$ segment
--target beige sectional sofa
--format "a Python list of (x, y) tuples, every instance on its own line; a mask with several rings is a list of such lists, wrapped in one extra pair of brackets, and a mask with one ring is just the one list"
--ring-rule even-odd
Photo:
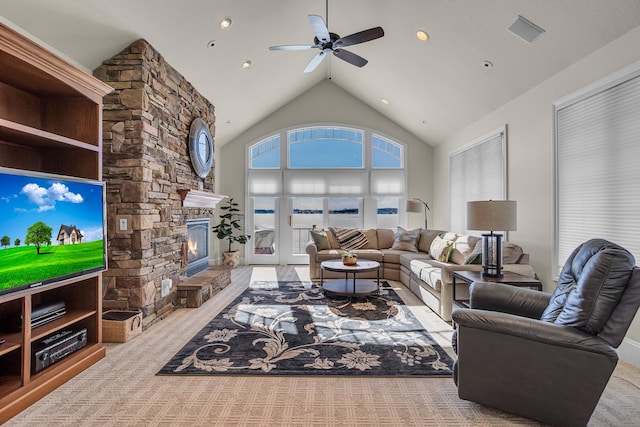
[[(440, 230), (413, 230), (408, 232), (398, 227), (397, 231), (389, 229), (376, 229), (360, 230), (359, 249), (353, 249), (341, 245), (336, 233), (340, 234), (340, 229), (326, 229), (326, 241), (317, 233), (306, 248), (309, 259), (310, 275), (312, 279), (320, 279), (320, 263), (325, 260), (340, 259), (343, 253), (348, 249), (357, 254), (359, 259), (374, 260), (381, 263), (380, 278), (402, 282), (428, 306), (446, 321), (450, 321), (453, 301), (452, 281), (452, 272), (459, 270), (481, 271), (478, 255), (481, 246), (479, 238)], [(530, 257), (517, 245), (505, 241), (503, 266), (504, 270), (525, 275), (534, 278), (536, 273), (528, 263)], [(468, 285), (458, 282), (456, 284), (456, 297), (463, 298), (468, 295)], [(445, 241), (450, 252), (448, 256), (441, 255), (439, 247), (434, 244), (435, 238), (438, 245)], [(414, 245), (402, 238), (413, 232), (413, 236), (419, 235)], [(325, 271), (324, 278), (342, 277), (341, 273)], [(361, 277), (375, 277), (376, 273), (364, 273)], [(434, 259), (434, 253), (441, 261)], [(464, 262), (478, 262), (473, 264)]]

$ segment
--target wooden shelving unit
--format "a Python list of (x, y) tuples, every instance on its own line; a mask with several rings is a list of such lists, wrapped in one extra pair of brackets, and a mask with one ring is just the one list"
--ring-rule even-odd
[[(98, 180), (102, 180), (102, 99), (113, 88), (49, 52), (5, 25), (0, 24), (0, 166)], [(105, 356), (106, 351), (102, 344), (101, 318), (102, 306), (102, 273), (92, 273), (44, 287), (0, 296), (0, 337), (7, 342), (0, 345), (0, 425), (4, 422)], [(74, 329), (87, 329), (87, 346), (37, 373), (32, 370), (32, 361), (35, 345), (44, 338), (69, 328)], [(31, 328), (31, 309), (37, 305), (64, 300), (67, 312), (63, 317), (35, 328)]]

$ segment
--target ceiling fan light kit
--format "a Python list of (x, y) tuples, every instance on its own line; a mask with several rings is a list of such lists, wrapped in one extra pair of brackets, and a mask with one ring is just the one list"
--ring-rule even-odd
[[(370, 28), (341, 38), (338, 34), (329, 32), (327, 25), (321, 16), (317, 15), (308, 15), (308, 19), (315, 35), (313, 45), (290, 45), (272, 46), (268, 49), (275, 51), (280, 50), (301, 50), (318, 49), (321, 51), (315, 55), (307, 65), (303, 71), (306, 73), (313, 71), (331, 51), (335, 56), (349, 63), (358, 67), (363, 67), (368, 61), (360, 56), (342, 48), (350, 46), (370, 41), (384, 36), (384, 30), (380, 27)], [(327, 5), (327, 17), (328, 15), (328, 3)]]

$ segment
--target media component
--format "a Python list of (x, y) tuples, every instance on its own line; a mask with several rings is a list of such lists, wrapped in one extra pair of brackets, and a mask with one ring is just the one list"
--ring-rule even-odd
[(87, 345), (87, 329), (84, 328), (78, 331), (68, 330), (62, 331), (43, 340), (38, 344), (34, 353), (32, 363), (32, 369), (34, 373), (38, 373), (47, 367), (57, 362), (65, 357), (82, 348)]

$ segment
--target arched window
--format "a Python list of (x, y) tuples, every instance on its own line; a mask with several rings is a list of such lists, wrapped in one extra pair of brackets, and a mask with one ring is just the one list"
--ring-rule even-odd
[[(247, 145), (247, 184), (248, 206), (253, 206), (253, 214), (250, 223), (255, 232), (265, 233), (264, 228), (274, 227), (275, 242), (284, 242), (285, 249), (302, 255), (309, 238), (308, 228), (317, 227), (395, 228), (399, 225), (401, 208), (400, 201), (406, 197), (405, 145), (367, 129), (331, 124), (284, 129)], [(293, 237), (282, 236), (278, 228), (284, 224), (278, 218), (288, 218), (286, 225), (292, 229)], [(272, 254), (277, 252), (279, 248), (256, 248), (252, 255)], [(275, 205), (273, 209), (262, 209), (265, 204)], [(279, 142), (286, 141), (286, 148)]]
[(280, 169), (280, 135), (274, 135), (258, 142), (250, 147), (250, 167), (253, 169)]
[(342, 127), (314, 127), (294, 129), (288, 132), (289, 168), (295, 169), (324, 168), (363, 168), (364, 164), (363, 142), (364, 132), (360, 130)]

